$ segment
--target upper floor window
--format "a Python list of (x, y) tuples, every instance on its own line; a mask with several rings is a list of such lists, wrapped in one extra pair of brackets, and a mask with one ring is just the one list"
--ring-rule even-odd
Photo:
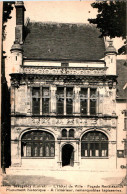
[(36, 88), (38, 87), (32, 89), (32, 113), (35, 114), (40, 114), (40, 88)]
[(73, 87), (57, 87), (57, 114), (63, 115), (64, 114), (72, 114), (73, 112)]
[(72, 114), (73, 112), (73, 88), (71, 87), (67, 87), (66, 90), (66, 114)]
[(48, 132), (42, 131), (28, 131), (30, 132), (26, 132), (22, 137), (21, 142), (21, 155), (24, 157), (54, 157), (55, 155), (55, 140), (53, 135)]
[(81, 140), (81, 156), (84, 157), (107, 157), (108, 155), (108, 138), (104, 133), (97, 131), (93, 131), (89, 132), (86, 132), (88, 133), (84, 134)]
[(81, 114), (88, 115), (95, 115), (96, 113), (96, 109), (97, 95), (96, 88), (81, 88), (80, 95), (80, 110)]
[(36, 87), (32, 88), (32, 113), (35, 114), (49, 114), (49, 108), (50, 96), (49, 87)]
[(64, 113), (64, 87), (58, 87), (57, 90), (57, 114), (63, 115)]
[(44, 88), (43, 86), (42, 91), (42, 114), (48, 114), (49, 112), (49, 98), (50, 100), (49, 96), (50, 98), (49, 89), (50, 88), (46, 87)]
[[(74, 110), (76, 110), (75, 107), (80, 107), (78, 111), (79, 114), (79, 112), (83, 115), (96, 115), (97, 103), (97, 92), (96, 88), (84, 88), (82, 87), (80, 91), (80, 94), (78, 94), (78, 97), (80, 97), (80, 106), (78, 106), (77, 102), (79, 103), (79, 101), (76, 101), (76, 97), (74, 94), (74, 88), (70, 86), (71, 87), (67, 86), (68, 87), (57, 87), (57, 88), (56, 92), (52, 91), (50, 91), (49, 87), (33, 87), (32, 90), (32, 113), (35, 115), (39, 115), (37, 114), (43, 115), (47, 115), (51, 112), (55, 113), (59, 115), (72, 115)], [(52, 96), (52, 99), (49, 98)], [(49, 94), (52, 93), (52, 95)], [(54, 97), (55, 99), (55, 100), (53, 99)], [(51, 107), (50, 105), (51, 103)]]

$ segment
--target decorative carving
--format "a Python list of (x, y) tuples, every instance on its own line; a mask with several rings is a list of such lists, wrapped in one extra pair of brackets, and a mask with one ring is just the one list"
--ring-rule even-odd
[(76, 67), (60, 68), (39, 67), (41, 66), (35, 67), (27, 67), (27, 66), (25, 67), (24, 65), (23, 69), (24, 73), (31, 74), (44, 74), (59, 75), (92, 75), (96, 74), (97, 75), (105, 75), (106, 73), (106, 69), (104, 68), (99, 69), (97, 68), (93, 68), (89, 69), (88, 67), (86, 68), (87, 67), (83, 68), (74, 68)]
[(67, 124), (69, 125), (73, 125), (74, 123), (74, 119), (67, 119)]
[[(78, 126), (78, 130), (82, 130), (83, 127), (92, 127), (97, 128), (103, 125), (104, 126), (107, 128), (110, 128), (111, 126), (111, 120), (112, 120), (112, 127), (114, 126), (115, 128), (116, 124), (116, 120), (114, 119), (108, 120), (107, 120), (105, 124), (105, 120), (101, 118), (95, 119), (89, 118), (85, 119), (87, 118), (64, 118), (58, 119), (54, 117), (55, 118), (38, 117), (40, 118), (29, 117), (25, 117), (16, 119), (16, 125), (20, 127), (21, 126), (37, 126), (35, 127), (42, 126), (53, 126), (55, 131), (59, 127), (69, 127), (70, 129), (70, 126), (74, 128), (76, 127), (77, 128)], [(86, 123), (87, 120), (87, 125)]]
[(62, 119), (57, 119), (56, 124), (58, 125), (62, 125), (63, 123)]
[(82, 127), (78, 127), (77, 126), (76, 131), (82, 131), (83, 128)]
[(52, 127), (54, 131), (57, 131), (57, 127)]
[(35, 124), (40, 124), (40, 120), (37, 118), (32, 118), (32, 123)]

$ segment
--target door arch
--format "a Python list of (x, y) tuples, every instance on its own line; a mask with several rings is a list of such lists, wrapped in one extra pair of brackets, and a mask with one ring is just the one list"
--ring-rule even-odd
[(62, 149), (62, 166), (74, 166), (74, 147), (72, 146), (73, 145), (67, 144), (63, 146)]

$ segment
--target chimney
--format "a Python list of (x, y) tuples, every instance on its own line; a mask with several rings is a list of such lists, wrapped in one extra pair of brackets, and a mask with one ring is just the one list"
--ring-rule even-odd
[(21, 44), (23, 44), (23, 37), (24, 23), (24, 13), (25, 9), (24, 4), (22, 1), (18, 1), (15, 3), (16, 13), (16, 21), (15, 36), (15, 40), (19, 42)]

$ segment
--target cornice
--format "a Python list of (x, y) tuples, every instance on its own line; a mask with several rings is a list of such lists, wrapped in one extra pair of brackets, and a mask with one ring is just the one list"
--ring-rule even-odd
[(41, 84), (41, 82), (44, 82), (48, 84), (53, 84), (58, 85), (61, 81), (63, 86), (63, 84), (70, 84), (74, 85), (76, 84), (81, 85), (85, 83), (88, 83), (88, 85), (94, 85), (102, 83), (101, 85), (107, 85), (111, 88), (113, 87), (114, 83), (114, 82), (118, 82), (116, 80), (117, 76), (105, 75), (101, 76), (93, 75), (51, 75), (33, 74), (16, 73), (12, 73), (11, 75), (10, 73), (11, 79), (11, 86), (17, 87), (17, 88), (21, 85), (29, 85), (29, 86), (37, 84)]
[(74, 118), (81, 118), (98, 119), (102, 118), (100, 119), (110, 119), (114, 118), (116, 119), (119, 117), (115, 115), (100, 115), (102, 116), (98, 115), (54, 115), (56, 116), (52, 115), (33, 115), (19, 114), (13, 114), (9, 116), (12, 116), (10, 117), (25, 118), (30, 118), (28, 117), (33, 118), (55, 118), (60, 119), (69, 118), (73, 119)]

